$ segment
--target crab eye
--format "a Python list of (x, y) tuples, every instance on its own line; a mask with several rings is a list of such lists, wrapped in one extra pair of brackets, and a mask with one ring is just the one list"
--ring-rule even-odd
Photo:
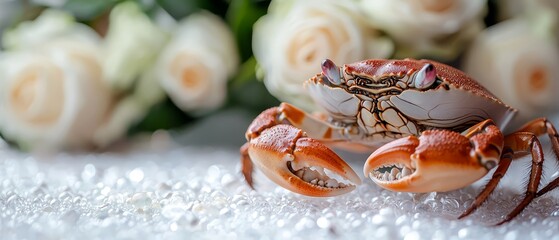
[(436, 78), (436, 70), (433, 64), (428, 63), (415, 75), (414, 82), (414, 87), (418, 89), (424, 89), (429, 87), (435, 82)]
[(342, 79), (340, 71), (340, 68), (336, 66), (334, 62), (329, 59), (325, 59), (322, 63), (322, 73), (329, 81), (331, 83), (335, 85), (339, 85), (342, 83)]

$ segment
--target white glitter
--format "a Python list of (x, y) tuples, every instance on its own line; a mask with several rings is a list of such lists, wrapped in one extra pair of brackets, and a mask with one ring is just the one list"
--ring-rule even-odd
[(144, 178), (144, 172), (139, 168), (135, 168), (130, 172), (128, 176), (131, 182), (137, 183), (143, 180)]
[[(505, 181), (479, 210), (464, 220), (456, 220), (457, 216), (465, 210), (479, 191), (481, 184), (446, 193), (409, 194), (387, 191), (368, 181), (349, 194), (330, 198), (311, 198), (292, 193), (275, 185), (260, 173), (255, 174), (256, 192), (248, 188), (238, 170), (239, 158), (237, 150), (222, 150), (198, 148), (184, 148), (153, 153), (147, 150), (139, 150), (126, 154), (60, 154), (48, 161), (6, 149), (0, 151), (0, 218), (2, 239), (132, 239), (182, 239), (186, 238), (203, 239), (385, 239), (551, 239), (559, 234), (559, 202), (556, 191), (535, 200), (516, 220), (499, 227), (491, 227), (521, 199), (521, 193)], [(522, 179), (517, 173), (525, 173), (525, 168), (519, 166), (504, 178)], [(349, 162), (355, 170), (363, 166), (361, 161)], [(550, 176), (554, 171), (546, 171)]]
[(81, 174), (82, 179), (86, 182), (90, 181), (95, 177), (96, 173), (96, 169), (94, 165), (92, 164), (89, 164), (85, 165), (84, 169)]
[(318, 218), (317, 223), (318, 227), (322, 228), (326, 228), (330, 227), (330, 222), (327, 218), (323, 217), (319, 217), (321, 218)]

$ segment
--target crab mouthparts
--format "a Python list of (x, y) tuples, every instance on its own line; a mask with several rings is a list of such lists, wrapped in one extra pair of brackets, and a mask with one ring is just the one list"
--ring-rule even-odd
[(409, 177), (414, 173), (416, 169), (412, 168), (400, 163), (393, 164), (385, 164), (381, 166), (376, 168), (368, 174), (372, 181), (384, 181), (382, 182), (398, 181)]
[(299, 178), (308, 183), (315, 186), (326, 188), (341, 188), (354, 187), (349, 180), (342, 177), (324, 168), (316, 166), (299, 166), (294, 162), (288, 160), (287, 165), (289, 171)]

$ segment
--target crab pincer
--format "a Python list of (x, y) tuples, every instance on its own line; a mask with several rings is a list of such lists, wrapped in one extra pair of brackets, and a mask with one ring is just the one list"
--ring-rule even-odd
[(364, 167), (364, 173), (380, 186), (393, 191), (418, 192), (430, 192), (434, 191), (441, 192), (455, 190), (469, 185), (483, 177), (494, 167), (498, 164), (503, 146), (503, 135), (491, 121), (487, 120), (473, 127), (483, 126), (482, 131), (464, 135), (450, 130), (431, 130), (423, 132), (421, 136), (410, 136), (392, 141), (373, 152), (367, 160)]
[(288, 124), (282, 124), (278, 117), (278, 108), (273, 108), (262, 113), (253, 123), (247, 132), (247, 143), (241, 151), (244, 177), (252, 188), (252, 168), (253, 164), (259, 169), (271, 180), (277, 184), (291, 191), (309, 196), (322, 197), (334, 196), (350, 192), (362, 181), (352, 168), (335, 153), (323, 144), (318, 141), (308, 137), (302, 130)]

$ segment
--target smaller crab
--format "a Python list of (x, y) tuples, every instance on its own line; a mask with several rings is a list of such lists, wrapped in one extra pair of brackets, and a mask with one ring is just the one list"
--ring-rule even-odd
[(324, 109), (326, 114), (310, 115), (287, 103), (264, 111), (250, 125), (246, 133), (247, 143), (241, 147), (242, 171), (249, 186), (253, 187), (252, 175), (253, 165), (259, 168), (266, 176), (279, 185), (294, 192), (310, 196), (334, 196), (352, 191), (362, 181), (352, 168), (326, 145), (361, 151), (375, 151), (368, 157), (363, 172), (378, 185), (389, 190), (409, 192), (441, 192), (455, 190), (469, 185), (486, 175), (490, 170), (497, 167), (490, 180), (471, 205), (459, 218), (469, 215), (483, 203), (493, 191), (509, 167), (513, 158), (531, 153), (532, 163), (524, 199), (499, 224), (509, 221), (519, 214), (533, 199), (550, 191), (559, 185), (559, 177), (538, 191), (542, 172), (544, 156), (538, 136), (549, 135), (554, 155), (559, 158), (559, 135), (552, 123), (544, 118), (534, 120), (517, 130), (506, 135), (502, 133), (516, 112), (464, 73), (454, 68), (434, 61), (405, 59), (401, 60), (367, 60), (339, 67), (329, 60), (322, 62), (322, 72), (307, 81), (306, 86), (316, 103)]

